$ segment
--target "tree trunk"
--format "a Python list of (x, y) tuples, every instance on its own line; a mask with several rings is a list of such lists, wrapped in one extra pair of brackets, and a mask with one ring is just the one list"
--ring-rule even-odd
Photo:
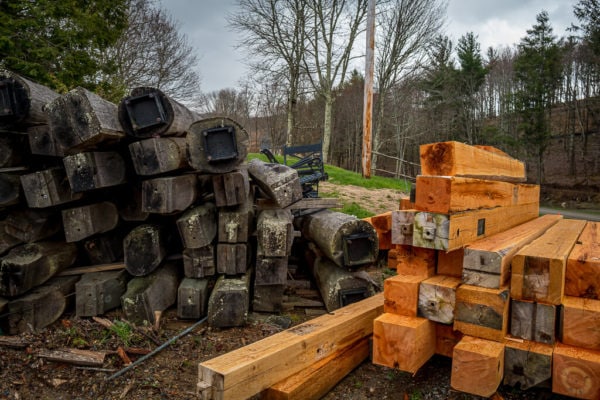
[(332, 133), (332, 126), (333, 122), (332, 120), (333, 106), (334, 100), (331, 93), (327, 93), (324, 98), (325, 102), (324, 118), (323, 133), (323, 144), (322, 148), (323, 154), (323, 162), (328, 163), (330, 159), (330, 145)]

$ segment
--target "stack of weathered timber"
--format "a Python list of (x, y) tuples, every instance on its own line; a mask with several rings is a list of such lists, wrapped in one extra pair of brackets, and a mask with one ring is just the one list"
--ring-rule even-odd
[[(291, 208), (317, 210), (335, 205), (322, 199), (303, 199), (297, 171), (286, 166), (255, 161), (246, 164), (248, 134), (239, 124), (227, 117), (203, 118), (154, 88), (135, 88), (118, 106), (81, 87), (62, 95), (8, 71), (0, 71), (0, 87), (0, 309), (3, 324), (10, 333), (47, 326), (65, 311), (67, 294), (75, 293), (77, 316), (96, 316), (121, 306), (129, 322), (155, 322), (156, 313), (176, 304), (179, 318), (198, 319), (206, 315), (212, 327), (243, 326), (251, 306), (256, 311), (281, 311), (287, 275), (287, 261), (295, 234)], [(355, 253), (370, 260), (377, 255), (366, 246)], [(334, 246), (339, 249), (345, 236), (338, 235)], [(373, 241), (373, 228), (367, 235)]]

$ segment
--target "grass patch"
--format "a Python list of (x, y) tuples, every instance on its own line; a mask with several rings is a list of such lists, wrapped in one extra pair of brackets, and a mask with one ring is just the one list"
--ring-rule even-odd
[(349, 204), (344, 204), (343, 208), (340, 211), (343, 213), (353, 215), (360, 219), (366, 218), (375, 215), (375, 214), (361, 207), (361, 206), (354, 202), (353, 202)]
[[(363, 178), (361, 174), (330, 165), (325, 165), (325, 170), (329, 177), (328, 181), (335, 184), (342, 185), (352, 185), (361, 187), (374, 189), (385, 188), (392, 189), (407, 193), (410, 191), (411, 185), (409, 181), (405, 180), (375, 176), (373, 176), (369, 179)], [(267, 158), (261, 153), (249, 153), (247, 159), (249, 160), (257, 158), (262, 160), (268, 162)], [(275, 156), (279, 163), (283, 163), (283, 156)]]

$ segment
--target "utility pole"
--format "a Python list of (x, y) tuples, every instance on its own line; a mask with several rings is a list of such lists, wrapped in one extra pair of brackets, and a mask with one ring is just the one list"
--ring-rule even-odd
[(363, 136), (362, 159), (362, 174), (364, 178), (371, 178), (372, 136), (372, 120), (373, 98), (374, 53), (374, 45), (375, 39), (374, 35), (375, 25), (375, 0), (368, 0), (366, 40), (366, 57), (364, 90), (363, 113)]

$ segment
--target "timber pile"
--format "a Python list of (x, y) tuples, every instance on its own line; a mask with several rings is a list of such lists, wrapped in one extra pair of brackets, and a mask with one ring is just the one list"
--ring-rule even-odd
[[(364, 280), (350, 284), (346, 275), (375, 260), (378, 249), (376, 231), (366, 222), (326, 209), (339, 206), (338, 202), (326, 199), (303, 199), (297, 171), (289, 167), (255, 160), (246, 163), (248, 135), (241, 125), (227, 117), (202, 118), (153, 87), (135, 88), (118, 106), (81, 87), (61, 95), (5, 70), (0, 73), (0, 322), (9, 334), (41, 329), (55, 321), (65, 311), (67, 295), (75, 293), (77, 316), (94, 317), (120, 306), (129, 322), (154, 324), (160, 312), (176, 305), (178, 318), (198, 320), (207, 315), (210, 326), (221, 328), (245, 325), (249, 311), (278, 312), (287, 307), (285, 291), (288, 287), (288, 264), (295, 238), (312, 243), (324, 266), (314, 268), (321, 278), (322, 292), (342, 300), (328, 303), (329, 312), (375, 293), (371, 283)], [(318, 232), (320, 226), (330, 227), (326, 237)], [(322, 300), (311, 303), (324, 308)], [(303, 238), (296, 227), (307, 233)]]
[(458, 391), (485, 397), (492, 396), (501, 383), (523, 389), (539, 386), (550, 388), (556, 393), (584, 399), (600, 399), (600, 291), (600, 259), (599, 228), (597, 223), (564, 219), (559, 215), (538, 216), (540, 187), (522, 183), (525, 179), (523, 164), (493, 148), (447, 142), (420, 146), (422, 174), (417, 179), (414, 201), (391, 214), (391, 247), (388, 254), (388, 267), (396, 269), (397, 275), (384, 280), (384, 313), (374, 321), (373, 363), (414, 373), (434, 354), (452, 357), (451, 387)]

